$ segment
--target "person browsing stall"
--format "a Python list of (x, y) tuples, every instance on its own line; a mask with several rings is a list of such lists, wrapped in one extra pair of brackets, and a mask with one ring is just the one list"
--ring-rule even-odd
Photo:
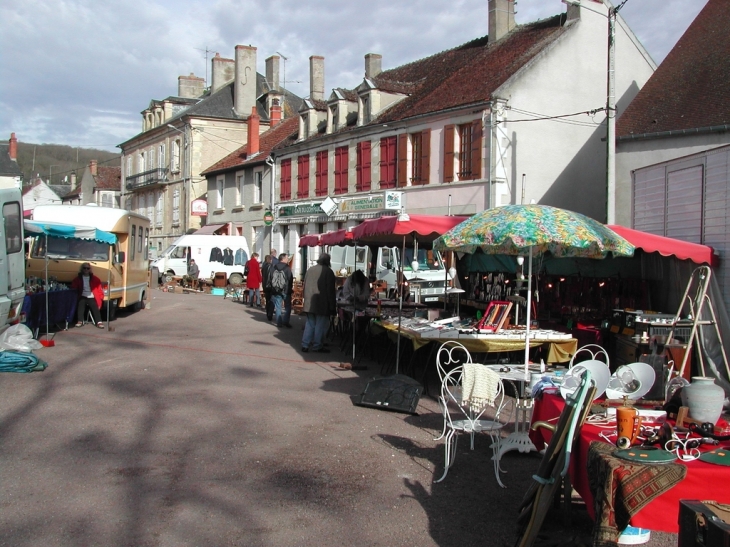
[[(260, 308), (261, 306), (261, 295), (260, 288), (262, 280), (262, 276), (261, 267), (258, 261), (259, 253), (254, 252), (251, 257), (246, 263), (245, 267), (246, 273), (246, 285), (249, 291), (249, 306), (252, 307), (255, 305)], [(254, 294), (256, 298), (254, 305)]]
[(187, 269), (187, 274), (183, 277), (183, 281), (187, 284), (194, 285), (192, 284), (196, 283), (199, 277), (199, 268), (196, 263), (194, 259), (191, 259)]
[(71, 288), (76, 289), (78, 293), (77, 310), (77, 320), (76, 327), (82, 327), (84, 318), (87, 308), (91, 312), (94, 323), (99, 328), (104, 328), (100, 315), (100, 309), (103, 299), (103, 291), (101, 281), (98, 277), (93, 274), (90, 263), (83, 263), (77, 276), (71, 283)]
[(272, 264), (272, 255), (266, 255), (262, 267), (262, 282), (264, 295), (266, 300), (265, 305), (266, 316), (268, 321), (273, 321), (274, 305), (270, 289), (269, 290), (267, 281), (268, 281)]
[(342, 298), (348, 303), (354, 304), (355, 309), (362, 310), (366, 308), (370, 295), (370, 285), (362, 270), (357, 269), (346, 280), (343, 287)]
[(306, 322), (302, 340), (301, 352), (307, 352), (311, 350), (315, 352), (329, 353), (329, 349), (324, 346), (324, 338), (329, 327), (329, 318), (336, 313), (336, 302), (335, 275), (331, 267), (331, 259), (329, 254), (323, 252), (317, 260), (317, 264), (307, 270), (304, 282), (304, 297), (303, 310), (306, 314)]

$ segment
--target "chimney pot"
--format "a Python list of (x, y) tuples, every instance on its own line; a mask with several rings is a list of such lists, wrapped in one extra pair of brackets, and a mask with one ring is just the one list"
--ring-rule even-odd
[(90, 172), (92, 176), (97, 176), (97, 160), (90, 160), (89, 165)]
[(235, 74), (235, 61), (232, 59), (228, 59), (221, 57), (219, 53), (217, 53), (211, 60), (211, 93), (214, 93), (220, 89), (234, 78)]
[(8, 154), (10, 159), (17, 162), (17, 141), (16, 134), (12, 131), (9, 141), (9, 145)]
[(310, 56), (310, 98), (314, 100), (323, 101), (324, 99), (324, 57), (320, 56)]
[(234, 92), (234, 109), (236, 114), (242, 118), (247, 115), (256, 104), (257, 71), (256, 70), (256, 48), (251, 46), (236, 45), (235, 50), (235, 69)]
[(260, 116), (258, 115), (256, 106), (253, 106), (249, 117), (247, 121), (248, 128), (247, 143), (248, 155), (249, 157), (259, 152), (259, 146)]
[(280, 87), (279, 70), (280, 58), (278, 55), (274, 55), (266, 59), (266, 78), (271, 90), (279, 91)]
[(178, 96), (182, 98), (197, 98), (203, 95), (205, 87), (205, 81), (203, 78), (197, 77), (192, 73), (188, 76), (178, 76)]
[(379, 75), (382, 71), (382, 55), (373, 53), (369, 53), (365, 55), (365, 78), (373, 78)]
[(488, 39), (490, 43), (497, 42), (515, 28), (515, 23), (514, 0), (488, 0)]

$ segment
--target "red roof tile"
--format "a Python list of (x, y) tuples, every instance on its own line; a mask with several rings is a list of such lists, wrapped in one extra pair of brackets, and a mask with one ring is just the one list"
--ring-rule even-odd
[(248, 156), (248, 144), (244, 145), (208, 168), (201, 172), (203, 176), (222, 172), (262, 162), (264, 162), (276, 145), (287, 139), (298, 132), (299, 121), (298, 117), (291, 117), (283, 121), (274, 127), (261, 134), (259, 140), (259, 152), (250, 158)]
[(97, 166), (97, 175), (95, 178), (95, 186), (99, 189), (121, 191), (121, 167), (101, 166)]
[(706, 5), (649, 80), (637, 95), (617, 122), (617, 136), (641, 135), (676, 130), (706, 128), (730, 123), (730, 40), (727, 35), (730, 24), (730, 3), (726, 0), (710, 0)]

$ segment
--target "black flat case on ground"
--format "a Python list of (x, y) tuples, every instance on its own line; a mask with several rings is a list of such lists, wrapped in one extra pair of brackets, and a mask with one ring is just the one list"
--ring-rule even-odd
[(679, 522), (678, 547), (730, 547), (730, 524), (725, 522), (713, 511), (713, 507), (697, 500), (680, 500)]

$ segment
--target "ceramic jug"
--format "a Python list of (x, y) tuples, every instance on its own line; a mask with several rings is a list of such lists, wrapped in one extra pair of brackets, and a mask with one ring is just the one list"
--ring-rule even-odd
[(689, 408), (689, 416), (694, 419), (704, 423), (709, 422), (715, 425), (722, 413), (723, 405), (725, 396), (724, 391), (720, 386), (715, 384), (713, 377), (692, 377), (692, 381), (690, 385), (683, 388), (683, 396), (686, 397), (686, 403)]

